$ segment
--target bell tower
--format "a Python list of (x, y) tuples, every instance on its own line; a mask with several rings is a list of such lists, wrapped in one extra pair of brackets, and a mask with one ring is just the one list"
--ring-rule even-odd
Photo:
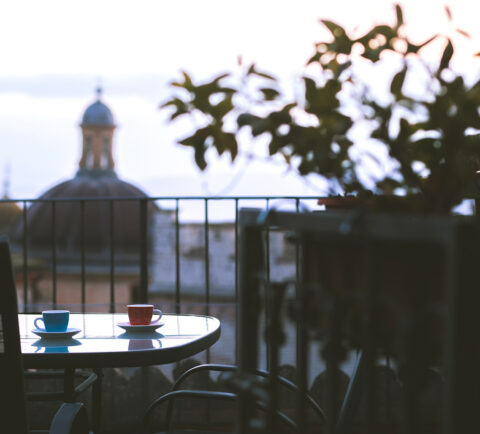
[(79, 168), (82, 172), (86, 170), (105, 171), (113, 172), (114, 168), (114, 163), (112, 151), (113, 137), (116, 126), (114, 122), (111, 110), (101, 101), (102, 93), (102, 87), (96, 88), (97, 100), (87, 108), (84, 114), (80, 125), (82, 132), (82, 155), (79, 164)]

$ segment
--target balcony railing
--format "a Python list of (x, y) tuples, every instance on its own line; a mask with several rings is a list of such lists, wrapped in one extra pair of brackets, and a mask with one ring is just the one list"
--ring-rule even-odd
[[(22, 211), (8, 229), (14, 254), (20, 310), (24, 312), (37, 312), (50, 308), (68, 308), (73, 311), (84, 312), (106, 311), (113, 312), (124, 312), (127, 303), (155, 303), (167, 312), (212, 314), (212, 306), (220, 304), (229, 311), (224, 319), (231, 324), (233, 341), (236, 322), (235, 306), (238, 300), (239, 272), (239, 235), (238, 216), (241, 207), (267, 209), (274, 207), (300, 212), (317, 207), (317, 198), (309, 196), (243, 197), (122, 197), (13, 199), (0, 201), (0, 212), (5, 204), (16, 203)], [(281, 278), (288, 274), (295, 275), (298, 265), (298, 257), (279, 235), (274, 234), (266, 238), (267, 274)]]
[[(209, 314), (219, 317), (222, 323), (222, 337), (218, 343), (199, 357), (207, 362), (232, 363), (236, 359), (239, 318), (240, 264), (240, 208), (293, 210), (297, 215), (306, 209), (318, 209), (318, 197), (303, 197), (205, 197), (77, 198), (5, 200), (0, 202), (0, 215), (4, 204), (16, 203), (21, 210), (9, 230), (12, 242), (21, 310), (25, 312), (38, 312), (46, 308), (67, 307), (74, 311), (87, 312), (98, 311), (125, 312), (125, 304), (150, 302), (168, 312)], [(295, 323), (285, 325), (286, 343), (272, 361), (271, 345), (268, 341), (259, 346), (259, 368), (271, 369), (275, 365), (289, 365), (298, 371), (300, 365), (308, 367), (302, 387), (314, 395), (319, 403), (324, 396), (326, 366), (320, 354), (322, 343), (310, 341), (302, 363), (298, 364), (298, 340)], [(288, 243), (286, 229), (281, 233), (277, 225), (262, 228), (262, 249), (254, 253), (262, 258), (265, 268), (261, 278), (266, 289), (272, 281), (301, 280), (302, 270), (301, 258), (304, 253), (296, 242)], [(336, 382), (340, 389), (333, 391), (341, 398), (354, 369), (355, 353), (350, 347), (335, 363)], [(265, 334), (269, 305), (265, 302), (259, 311), (259, 336)], [(389, 377), (385, 380), (387, 392), (381, 399), (390, 413), (391, 387), (401, 387)], [(351, 259), (341, 266), (346, 282), (355, 277), (352, 271), (357, 262)], [(390, 375), (397, 367), (389, 356), (378, 360), (383, 371)], [(338, 246), (334, 243), (324, 245), (333, 265), (338, 258), (330, 255)], [(397, 238), (398, 226), (390, 222), (387, 233)], [(422, 281), (414, 276), (412, 287), (421, 286)], [(336, 224), (334, 232), (337, 236), (342, 225)], [(455, 257), (450, 256), (451, 265), (456, 263)], [(324, 303), (325, 310), (331, 308), (330, 303)], [(376, 263), (366, 261), (376, 270)], [(142, 381), (142, 395), (146, 391)]]

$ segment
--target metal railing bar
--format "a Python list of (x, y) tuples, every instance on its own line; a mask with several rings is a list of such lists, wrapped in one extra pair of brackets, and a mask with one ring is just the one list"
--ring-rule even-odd
[(310, 270), (311, 262), (310, 260), (311, 250), (309, 248), (307, 261), (302, 262), (302, 268), (300, 272), (296, 287), (296, 304), (295, 308), (297, 313), (295, 357), (296, 363), (296, 383), (298, 387), (297, 394), (297, 398), (295, 408), (295, 419), (299, 428), (299, 432), (305, 432), (308, 425), (306, 407), (303, 398), (308, 391), (307, 372), (308, 374), (308, 348), (309, 346), (306, 319), (307, 306), (310, 301), (306, 300), (307, 284), (307, 276), (310, 276)]
[(181, 313), (181, 306), (180, 283), (180, 237), (179, 230), (180, 226), (179, 219), (179, 201), (178, 197), (175, 201), (175, 308), (177, 314)]
[[(235, 328), (237, 331), (239, 324), (239, 311), (238, 313), (239, 305), (239, 243), (239, 221), (238, 223), (239, 215), (239, 199), (235, 197), (235, 232), (234, 236), (235, 250), (235, 293), (234, 297), (235, 301)], [(238, 343), (236, 338), (234, 351), (235, 349), (236, 360), (238, 360)]]
[(115, 216), (114, 200), (110, 200), (109, 203), (110, 232), (109, 240), (110, 248), (110, 312), (113, 313), (115, 312), (115, 238), (114, 234)]
[[(298, 284), (300, 277), (300, 265), (299, 267), (300, 261), (300, 254), (299, 243), (297, 234), (295, 234), (295, 269), (296, 281)], [(300, 199), (296, 198), (296, 213), (298, 214), (300, 211)]]
[(56, 202), (52, 202), (51, 205), (52, 218), (51, 218), (52, 252), (52, 300), (53, 308), (56, 309), (57, 307), (57, 258), (56, 251), (57, 247), (56, 232)]
[[(142, 199), (138, 197), (133, 197), (120, 196), (116, 197), (108, 196), (86, 197), (81, 196), (77, 197), (33, 198), (0, 199), (0, 202), (37, 202), (55, 202), (90, 201), (103, 201), (113, 199), (116, 201), (129, 201)], [(232, 200), (232, 196), (148, 196), (146, 199), (154, 201), (169, 201), (178, 199), (181, 200), (191, 200), (196, 201), (208, 199), (209, 201)], [(320, 196), (286, 196), (236, 196), (234, 197), (240, 200), (291, 200), (301, 199), (304, 200), (316, 200), (328, 197)]]
[[(271, 290), (270, 287), (270, 231), (268, 225), (265, 229), (265, 260), (264, 258), (265, 266), (265, 280), (266, 278), (265, 287), (265, 299), (268, 299), (268, 295), (267, 292)], [(269, 370), (271, 369), (271, 360), (270, 355), (271, 353), (270, 342), (266, 341), (266, 351), (265, 355), (266, 359), (266, 369)], [(270, 307), (268, 303), (265, 303), (265, 325), (269, 324), (270, 316)], [(270, 199), (266, 197), (266, 211), (268, 212), (270, 208)]]
[(139, 200), (140, 210), (140, 295), (140, 302), (144, 303), (148, 302), (148, 241), (147, 218), (148, 220), (147, 206), (148, 204), (147, 199), (143, 198)]
[[(204, 204), (204, 233), (205, 255), (205, 293), (206, 311), (206, 315), (210, 315), (210, 263), (209, 259), (210, 254), (209, 237), (209, 216), (208, 199), (205, 199)], [(207, 363), (210, 363), (210, 349), (207, 349), (206, 353), (207, 359)]]
[(205, 302), (207, 303), (206, 314), (209, 315), (210, 313), (209, 305), (210, 299), (210, 274), (209, 270), (210, 264), (209, 257), (210, 253), (209, 238), (209, 222), (208, 203), (208, 199), (205, 199), (204, 206), (204, 236), (205, 258)]
[(27, 202), (23, 200), (23, 209), (22, 213), (23, 227), (23, 282), (24, 294), (23, 293), (24, 308), (23, 306), (25, 312), (28, 312), (28, 241), (27, 243), (28, 237), (27, 210)]
[(85, 234), (85, 200), (82, 199), (80, 202), (80, 235), (81, 257), (81, 297), (82, 313), (85, 313), (86, 295), (86, 269)]

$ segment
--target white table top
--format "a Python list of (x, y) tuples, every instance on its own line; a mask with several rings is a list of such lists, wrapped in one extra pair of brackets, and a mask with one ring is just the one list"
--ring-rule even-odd
[(206, 349), (218, 340), (220, 333), (220, 323), (218, 319), (209, 316), (164, 314), (160, 321), (165, 324), (154, 332), (129, 333), (116, 325), (120, 322), (128, 322), (128, 316), (124, 314), (71, 314), (68, 327), (81, 329), (79, 333), (68, 339), (41, 339), (31, 331), (35, 328), (32, 322), (41, 314), (19, 314), (19, 323), (22, 354), (25, 368), (110, 367), (143, 366), (175, 362), (191, 356)]

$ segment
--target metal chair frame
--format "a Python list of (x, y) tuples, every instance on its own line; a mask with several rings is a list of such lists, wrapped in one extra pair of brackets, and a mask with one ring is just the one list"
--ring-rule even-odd
[[(27, 417), (22, 357), (21, 353), (18, 320), (17, 295), (8, 240), (3, 234), (0, 238), (0, 278), (1, 284), (0, 293), (1, 339), (0, 358), (0, 375), (2, 387), (0, 406), (0, 424), (12, 433), (20, 434), (28, 432), (28, 421)], [(53, 434), (88, 434), (88, 421), (84, 405), (80, 403), (65, 403), (60, 408), (53, 419), (49, 432)]]

